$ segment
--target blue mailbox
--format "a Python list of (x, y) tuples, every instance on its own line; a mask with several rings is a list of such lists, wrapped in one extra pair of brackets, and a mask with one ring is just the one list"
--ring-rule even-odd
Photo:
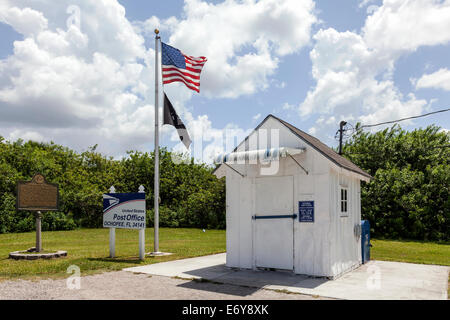
[(370, 224), (368, 220), (362, 220), (361, 223), (361, 237), (362, 257), (362, 262), (363, 264), (370, 260), (370, 245), (371, 247), (370, 240)]

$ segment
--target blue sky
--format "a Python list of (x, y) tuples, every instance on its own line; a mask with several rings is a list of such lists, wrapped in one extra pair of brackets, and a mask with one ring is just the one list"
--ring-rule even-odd
[[(330, 146), (336, 146), (334, 135), (342, 119), (354, 123), (373, 124), (450, 107), (450, 1), (366, 0), (352, 1), (314, 0), (208, 1), (195, 0), (147, 1), (142, 0), (80, 1), (31, 1), (5, 1), (0, 7), (0, 135), (10, 140), (21, 138), (60, 143), (80, 151), (98, 143), (100, 152), (117, 157), (123, 156), (127, 150), (151, 151), (153, 147), (154, 95), (154, 27), (160, 28), (162, 40), (191, 55), (205, 55), (209, 59), (202, 72), (201, 93), (197, 94), (178, 84), (165, 85), (165, 89), (194, 140), (203, 138), (201, 160), (206, 161), (224, 148), (222, 137), (226, 130), (241, 138), (271, 113), (314, 135)], [(450, 130), (450, 112), (401, 123), (408, 130), (434, 124)], [(161, 145), (183, 151), (174, 129), (164, 125)]]

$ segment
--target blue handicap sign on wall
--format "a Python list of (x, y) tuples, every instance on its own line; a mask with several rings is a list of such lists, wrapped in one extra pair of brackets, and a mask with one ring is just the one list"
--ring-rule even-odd
[(299, 201), (299, 222), (314, 222), (314, 201)]

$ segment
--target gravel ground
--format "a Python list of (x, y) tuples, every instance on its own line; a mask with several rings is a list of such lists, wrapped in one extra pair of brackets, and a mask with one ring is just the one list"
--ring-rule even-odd
[(224, 284), (220, 284), (208, 282), (202, 282), (159, 276), (151, 276), (144, 274), (134, 274), (130, 272), (118, 271), (120, 272), (109, 272), (101, 274), (82, 277), (80, 281), (80, 289), (67, 289), (67, 279), (31, 281), (20, 280), (0, 282), (0, 300), (82, 300), (86, 299), (99, 300), (105, 299), (120, 300), (144, 300), (160, 299), (164, 300), (179, 299), (191, 300), (224, 299), (270, 299), (276, 300), (281, 299), (300, 300), (323, 299), (311, 296), (298, 294), (291, 294), (269, 290)]

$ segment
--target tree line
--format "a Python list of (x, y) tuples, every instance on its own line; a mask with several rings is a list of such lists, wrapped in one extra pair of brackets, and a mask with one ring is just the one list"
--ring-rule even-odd
[[(77, 153), (70, 149), (53, 143), (39, 143), (31, 141), (25, 142), (20, 139), (14, 142), (6, 141), (0, 136), (0, 233), (23, 232), (34, 230), (34, 214), (26, 211), (16, 211), (16, 182), (23, 180), (28, 181), (38, 172), (44, 175), (47, 181), (59, 185), (60, 211), (43, 213), (42, 230), (69, 230), (81, 227), (95, 228), (102, 227), (102, 194), (109, 192), (109, 188), (113, 185), (117, 192), (137, 192), (141, 184), (145, 187), (147, 208), (147, 226), (153, 226), (153, 209), (154, 153), (131, 151), (122, 160), (116, 160), (98, 153), (95, 146), (84, 152)], [(172, 160), (172, 153), (163, 148), (160, 151), (160, 226), (175, 227), (225, 228), (225, 182), (216, 178), (212, 173), (213, 168), (202, 164), (194, 163), (193, 159), (176, 164)]]
[(355, 134), (343, 145), (343, 155), (374, 177), (370, 183), (362, 183), (361, 192), (361, 200), (362, 218), (370, 221), (372, 235), (377, 237), (449, 241), (450, 237), (450, 197), (449, 193), (450, 185), (450, 134), (434, 125), (408, 132), (403, 130), (398, 124), (375, 133), (363, 131), (358, 123), (355, 129)]
[[(449, 158), (450, 134), (434, 125), (408, 132), (397, 125), (375, 133), (363, 131), (357, 124), (354, 134), (343, 144), (343, 155), (374, 177), (370, 183), (362, 183), (361, 192), (362, 218), (370, 220), (372, 236), (377, 237), (449, 241), (450, 237), (450, 171)], [(44, 213), (42, 224), (43, 230), (69, 230), (80, 227), (102, 227), (102, 194), (108, 192), (110, 186), (114, 185), (117, 192), (136, 192), (141, 184), (145, 186), (147, 205), (147, 226), (153, 226), (153, 207), (154, 153), (129, 151), (126, 157), (116, 160), (98, 153), (95, 146), (82, 153), (78, 153), (68, 148), (52, 143), (25, 142), (21, 140), (10, 142), (0, 136), (0, 233), (34, 231), (34, 216), (31, 212), (16, 211), (16, 182), (22, 180), (29, 180), (38, 172), (43, 174), (48, 181), (59, 185), (60, 195), (60, 211)], [(172, 227), (225, 228), (225, 181), (212, 175), (213, 167), (196, 163), (191, 158), (180, 163), (172, 161), (173, 154), (163, 147), (160, 151), (160, 226)]]

